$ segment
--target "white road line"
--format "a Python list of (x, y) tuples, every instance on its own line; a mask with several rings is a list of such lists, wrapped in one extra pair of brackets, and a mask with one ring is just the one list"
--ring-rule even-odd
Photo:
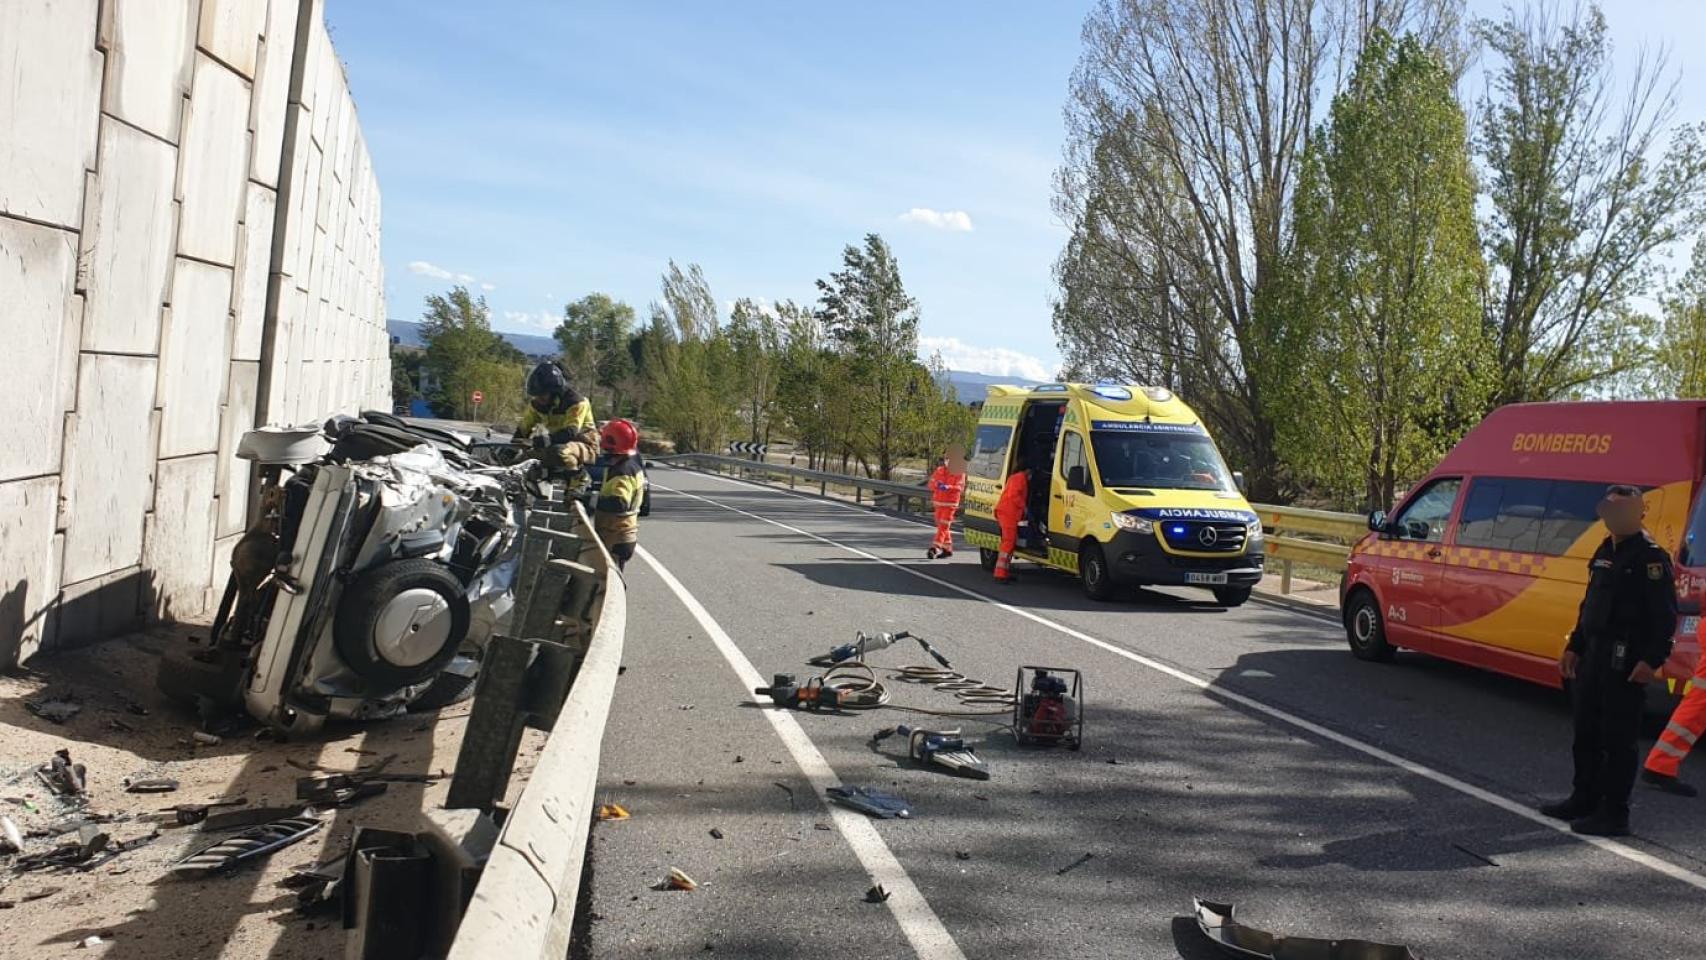
[(1213, 694), (1217, 698), (1228, 701), (1486, 803), (1501, 810), (1583, 842), (1701, 890), (1706, 890), (1706, 876), (1613, 839), (1574, 834), (1565, 823), (1546, 817), (1526, 805), (1430, 767), (1234, 691), (1212, 685), (1211, 681), (1097, 638), (1070, 627), (911, 567), (793, 526), (692, 493), (653, 484), (659, 489), (701, 501), (893, 568), (957, 593), (992, 605), (1057, 632)]
[[(886, 904), (920, 960), (965, 960), (965, 956), (866, 815), (833, 805), (830, 809), (835, 824), (873, 882), (891, 894)], [(704, 629), (747, 689), (768, 685), (765, 679), (698, 600), (643, 546), (635, 552), (660, 577)], [(783, 709), (763, 711), (800, 769), (820, 798), (827, 789), (843, 783), (794, 717)]]

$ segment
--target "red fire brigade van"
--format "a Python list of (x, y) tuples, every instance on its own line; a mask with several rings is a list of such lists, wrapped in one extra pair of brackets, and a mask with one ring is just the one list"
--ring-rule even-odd
[(1675, 559), (1681, 614), (1673, 656), (1661, 674), (1671, 694), (1683, 691), (1699, 654), (1697, 629), (1706, 581), (1706, 504), (1700, 494), (1706, 453), (1706, 401), (1525, 403), (1499, 408), (1476, 427), (1388, 515), (1378, 511), (1369, 517), (1370, 531), (1351, 551), (1340, 599), (1351, 651), (1363, 659), (1385, 660), (1398, 648), (1415, 650), (1549, 685), (1561, 685), (1557, 664), (1578, 612), (1592, 554), (1606, 535), (1594, 509), (1610, 483), (1634, 484), (1645, 491), (1648, 531)]

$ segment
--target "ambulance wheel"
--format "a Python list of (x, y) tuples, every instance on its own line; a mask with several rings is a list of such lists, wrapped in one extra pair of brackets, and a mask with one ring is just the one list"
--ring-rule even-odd
[(337, 652), (350, 669), (371, 683), (394, 688), (412, 685), (433, 677), (453, 658), (470, 625), (470, 609), (461, 584), (445, 565), (426, 558), (390, 562), (357, 575), (340, 598), (332, 628)]
[(1217, 603), (1225, 607), (1237, 607), (1243, 605), (1251, 596), (1252, 588), (1247, 586), (1225, 586), (1213, 588), (1213, 594)]
[(1099, 544), (1092, 541), (1085, 544), (1080, 553), (1079, 564), (1080, 579), (1085, 595), (1092, 600), (1101, 601), (1110, 600), (1114, 594), (1114, 586), (1103, 550)]
[(1387, 662), (1393, 659), (1395, 651), (1387, 640), (1383, 618), (1377, 600), (1371, 592), (1364, 588), (1353, 593), (1345, 617), (1347, 637), (1353, 655), (1362, 660), (1374, 662)]
[(982, 568), (987, 572), (992, 572), (995, 568), (998, 558), (998, 552), (987, 548), (979, 548), (979, 557)]

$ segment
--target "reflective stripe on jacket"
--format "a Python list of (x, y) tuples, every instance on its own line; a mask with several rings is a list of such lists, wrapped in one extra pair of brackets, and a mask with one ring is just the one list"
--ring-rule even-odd
[(645, 483), (642, 463), (639, 457), (628, 457), (608, 464), (595, 504), (594, 529), (606, 547), (638, 541), (638, 518), (644, 499)]

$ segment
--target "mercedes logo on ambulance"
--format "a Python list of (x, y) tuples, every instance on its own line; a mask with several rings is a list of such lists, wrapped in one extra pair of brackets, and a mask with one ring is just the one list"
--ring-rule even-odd
[(1218, 532), (1211, 526), (1205, 526), (1200, 531), (1198, 535), (1198, 539), (1201, 544), (1206, 547), (1212, 547), (1218, 542)]

